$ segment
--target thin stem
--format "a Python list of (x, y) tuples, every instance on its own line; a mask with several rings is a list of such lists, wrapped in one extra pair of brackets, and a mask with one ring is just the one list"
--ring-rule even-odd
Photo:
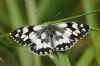
[[(0, 38), (2, 38), (6, 37), (10, 35), (10, 32), (2, 35), (0, 35)], [(100, 32), (100, 29), (94, 28), (89, 29), (92, 31), (96, 31)]]
[(94, 28), (89, 29), (92, 31), (99, 31), (100, 33), (100, 29)]
[[(91, 14), (95, 13), (100, 11), (100, 9), (87, 13), (75, 16), (74, 16), (67, 18), (56, 20), (49, 23), (53, 24), (58, 23), (64, 21), (73, 19), (85, 16)], [(48, 22), (47, 21), (47, 23), (48, 23)]]
[(2, 38), (6, 37), (10, 35), (10, 33), (6, 33), (2, 35), (0, 35), (0, 38)]
[[(45, 24), (49, 23), (52, 24), (58, 23), (63, 21), (73, 19), (87, 15), (95, 13), (100, 11), (100, 9), (93, 11), (89, 13), (79, 15), (70, 17), (69, 18), (65, 18), (63, 19), (57, 20), (50, 22), (46, 22)], [(2, 35), (0, 37), (1, 38), (8, 36), (9, 36), (10, 33), (7, 33)], [(91, 27), (91, 31), (100, 31), (100, 29), (92, 28)]]

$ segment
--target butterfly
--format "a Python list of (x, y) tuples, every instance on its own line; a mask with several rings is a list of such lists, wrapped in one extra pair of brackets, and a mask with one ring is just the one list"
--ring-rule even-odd
[(12, 39), (13, 39), (18, 43), (23, 46), (28, 46), (31, 51), (32, 52), (38, 55), (43, 56), (50, 54), (54, 51), (66, 51), (66, 50), (71, 48), (74, 44), (85, 36), (90, 30), (90, 29), (89, 25), (85, 24), (78, 23), (72, 22), (66, 23), (68, 22), (61, 22), (63, 23), (58, 23), (54, 25), (50, 24), (46, 25), (39, 25), (29, 26), (17, 28), (16, 30), (12, 31), (10, 35), (11, 35)]

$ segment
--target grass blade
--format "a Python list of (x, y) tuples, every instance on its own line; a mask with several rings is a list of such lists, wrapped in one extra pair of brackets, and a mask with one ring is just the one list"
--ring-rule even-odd
[[(91, 36), (93, 43), (94, 48), (95, 47), (94, 51), (95, 49), (95, 54), (98, 65), (100, 66), (100, 51), (99, 53), (100, 47), (100, 34), (98, 32), (94, 31), (95, 32), (91, 32)], [(82, 0), (83, 2), (84, 8), (86, 13), (88, 13), (95, 10), (95, 3), (94, 5), (95, 1), (93, 0)], [(89, 24), (89, 26), (90, 24), (92, 28), (95, 28), (93, 27), (98, 28), (98, 24), (96, 14), (95, 13), (93, 14), (88, 15), (87, 14), (86, 19)]]
[(63, 66), (71, 66), (69, 59), (66, 53), (67, 52), (57, 52), (60, 62), (60, 65)]
[[(33, 25), (38, 23), (37, 14), (36, 15), (37, 10), (35, 0), (23, 0), (25, 1), (26, 11), (27, 9), (28, 20), (30, 25)], [(37, 66), (41, 66), (41, 58), (39, 56), (35, 56), (34, 54), (33, 58), (34, 56), (34, 65)]]
[(15, 28), (19, 26), (22, 26), (23, 24), (23, 20), (21, 18), (20, 11), (17, 5), (16, 0), (5, 0), (6, 3), (8, 8), (10, 18), (11, 22), (10, 20), (11, 23), (10, 23), (13, 28)]
[(35, 0), (24, 0), (25, 2), (26, 9), (27, 13), (28, 19), (29, 24), (33, 25), (38, 23), (37, 16), (37, 14), (34, 14), (37, 12)]
[(54, 54), (50, 55), (49, 54), (50, 59), (54, 62), (56, 66), (61, 66), (60, 63), (58, 56)]
[(100, 29), (94, 28), (92, 28), (91, 31), (93, 31), (100, 32)]
[(0, 35), (0, 38), (8, 37), (10, 34), (11, 33), (4, 33), (6, 34)]
[(12, 52), (14, 52), (15, 48), (16, 47), (13, 47), (8, 43), (1, 39), (0, 40), (0, 45), (4, 47), (8, 50)]
[(89, 66), (91, 62), (92, 61), (94, 56), (95, 56), (94, 53), (95, 52), (93, 47), (92, 46), (88, 48), (87, 48), (83, 55), (82, 56), (79, 60), (77, 64), (75, 65), (78, 66)]
[(21, 62), (21, 66), (34, 66), (31, 64), (33, 64), (32, 60), (31, 56), (32, 57), (30, 53), (27, 48), (23, 47), (20, 47), (17, 49), (19, 54), (19, 58)]

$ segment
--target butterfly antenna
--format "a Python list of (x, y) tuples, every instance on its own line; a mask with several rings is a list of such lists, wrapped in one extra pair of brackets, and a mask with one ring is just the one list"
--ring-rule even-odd
[(53, 16), (52, 20), (53, 20), (63, 12), (63, 10), (59, 11), (55, 16)]
[(36, 14), (40, 17), (44, 19), (45, 19), (47, 18), (39, 13), (35, 12), (34, 14)]
[[(63, 10), (62, 10), (60, 11), (56, 14), (56, 15), (51, 18), (53, 19), (48, 20), (48, 22), (51, 22), (53, 20), (63, 12)], [(39, 13), (35, 12), (34, 14), (36, 14), (40, 17), (44, 19), (48, 18), (49, 19), (49, 17), (46, 17), (44, 16)]]
[(55, 18), (60, 15), (63, 11), (63, 10), (59, 12), (53, 17)]

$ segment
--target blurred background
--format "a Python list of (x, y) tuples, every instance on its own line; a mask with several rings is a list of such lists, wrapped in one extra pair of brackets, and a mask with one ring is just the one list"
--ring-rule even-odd
[[(100, 9), (100, 0), (0, 0), (0, 66), (56, 66), (57, 63), (54, 62), (55, 58), (58, 57), (56, 53), (57, 52), (52, 53), (50, 56), (40, 57), (35, 55), (29, 51), (27, 47), (23, 47), (18, 45), (17, 43), (12, 40), (8, 34), (13, 30), (19, 27), (30, 25), (41, 24), (45, 22), (51, 21), (58, 20), (65, 18), (71, 17), (77, 15), (83, 14), (85, 13), (89, 13), (96, 10)], [(90, 31), (88, 35), (86, 36), (76, 44), (76, 45), (66, 52), (65, 51), (67, 57), (68, 54), (69, 61), (71, 65), (72, 66), (100, 66), (100, 32), (98, 31)], [(92, 27), (90, 28), (98, 28), (99, 30), (100, 24), (99, 20), (100, 14), (100, 12), (94, 12), (96, 13), (86, 15), (86, 16), (81, 17), (69, 20), (68, 21), (68, 22), (72, 21), (84, 23), (88, 24)], [(66, 58), (62, 60), (64, 61)], [(65, 66), (67, 66), (66, 64)], [(62, 66), (62, 63), (61, 65)], [(63, 65), (64, 66), (64, 63)]]

